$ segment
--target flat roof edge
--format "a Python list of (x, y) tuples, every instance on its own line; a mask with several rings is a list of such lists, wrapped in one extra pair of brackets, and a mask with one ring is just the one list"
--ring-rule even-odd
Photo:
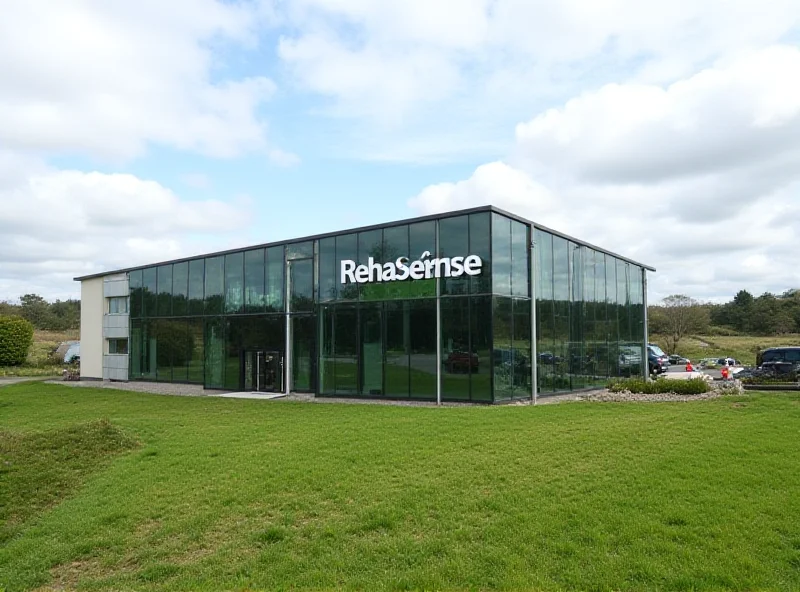
[(348, 229), (340, 230), (295, 238), (244, 246), (215, 252), (198, 254), (171, 260), (134, 266), (75, 277), (72, 281), (83, 281), (153, 267), (183, 262), (203, 258), (220, 256), (260, 248), (266, 248), (328, 238), (334, 236), (378, 229), (382, 228), (422, 222), (448, 217), (484, 212), (493, 212), (561, 237), (587, 247), (604, 253), (654, 272), (656, 269), (582, 240), (544, 226), (518, 215), (492, 205), (485, 205), (465, 209), (449, 211)]

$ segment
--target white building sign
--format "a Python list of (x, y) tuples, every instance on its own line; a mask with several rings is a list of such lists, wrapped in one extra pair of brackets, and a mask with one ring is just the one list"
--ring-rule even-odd
[(400, 281), (408, 279), (427, 279), (444, 277), (448, 278), (459, 277), (465, 274), (471, 276), (480, 275), (482, 267), (482, 259), (476, 255), (436, 258), (430, 259), (431, 252), (425, 251), (418, 260), (409, 263), (408, 257), (398, 257), (395, 262), (376, 263), (373, 257), (369, 257), (367, 263), (359, 265), (354, 260), (340, 260), (340, 280), (342, 284), (353, 283), (366, 283)]

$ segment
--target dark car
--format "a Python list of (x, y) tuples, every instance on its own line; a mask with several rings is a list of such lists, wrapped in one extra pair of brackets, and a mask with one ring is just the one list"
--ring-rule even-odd
[(650, 374), (660, 374), (668, 371), (670, 364), (669, 357), (660, 348), (660, 347), (654, 344), (648, 344), (648, 369)]
[(791, 346), (771, 348), (762, 351), (757, 354), (756, 365), (760, 369), (778, 375), (797, 373), (800, 369), (800, 347)]
[(690, 361), (688, 359), (676, 354), (673, 354), (668, 357), (670, 364), (675, 365), (684, 365)]
[(472, 353), (465, 351), (455, 350), (450, 352), (444, 363), (446, 371), (450, 373), (462, 372), (466, 373), (473, 372), (477, 372), (479, 367), (479, 358), (476, 353)]

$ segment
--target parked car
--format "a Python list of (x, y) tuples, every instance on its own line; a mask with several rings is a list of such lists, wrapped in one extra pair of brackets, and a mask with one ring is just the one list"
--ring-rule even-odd
[(776, 375), (787, 374), (800, 371), (800, 347), (791, 346), (771, 348), (762, 351), (757, 354), (756, 363), (757, 367), (763, 371), (769, 371)]
[(669, 360), (670, 364), (675, 365), (684, 365), (690, 361), (688, 359), (676, 354), (669, 355)]
[(715, 363), (719, 366), (741, 366), (741, 362), (732, 358), (729, 357), (725, 358), (718, 358)]
[(660, 347), (654, 344), (648, 344), (648, 369), (650, 374), (660, 374), (668, 371), (670, 364), (669, 358)]
[(450, 352), (444, 362), (445, 368), (448, 373), (465, 372), (463, 373), (477, 372), (479, 367), (479, 358), (476, 353), (472, 353), (465, 351), (455, 350)]
[(80, 341), (71, 343), (64, 354), (64, 363), (68, 364), (77, 363), (80, 361)]

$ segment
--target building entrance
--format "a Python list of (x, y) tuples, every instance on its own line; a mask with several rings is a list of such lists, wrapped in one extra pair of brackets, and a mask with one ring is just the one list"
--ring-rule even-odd
[(282, 390), (283, 380), (283, 357), (281, 353), (276, 351), (256, 350), (245, 350), (243, 353), (241, 370), (243, 378), (244, 391), (261, 392), (274, 392)]

